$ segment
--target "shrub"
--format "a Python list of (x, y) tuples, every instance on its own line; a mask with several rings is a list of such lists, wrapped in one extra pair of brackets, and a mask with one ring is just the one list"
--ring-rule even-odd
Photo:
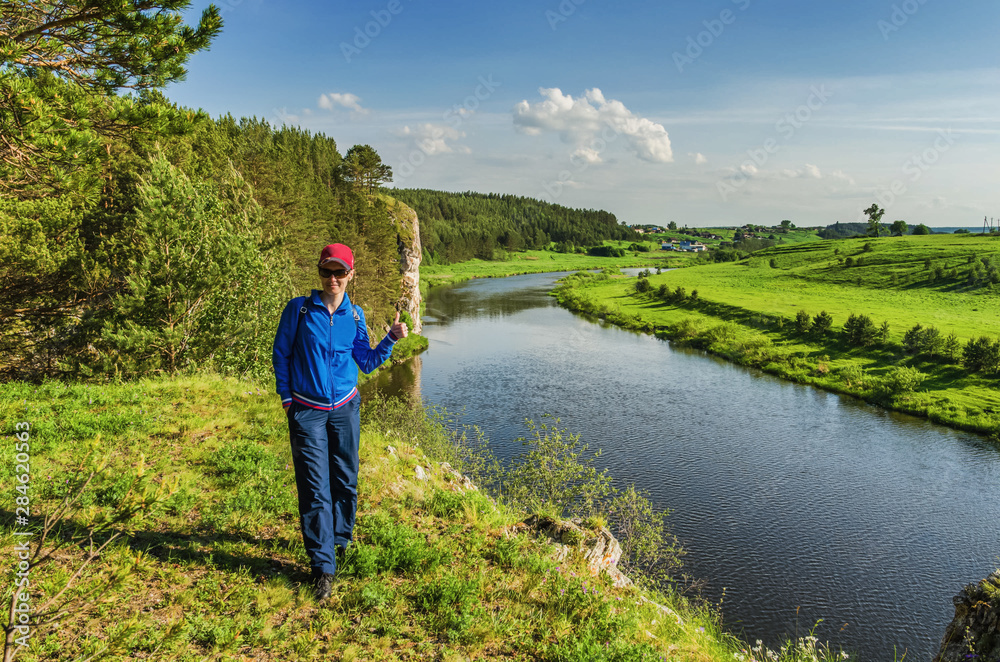
[(859, 315), (851, 313), (844, 325), (844, 333), (849, 344), (855, 346), (866, 347), (874, 344), (878, 336), (878, 331), (874, 323), (869, 316), (863, 314)]
[(878, 337), (879, 342), (884, 345), (888, 342), (890, 335), (890, 327), (889, 323), (886, 319), (882, 324), (879, 330)]
[(624, 249), (608, 246), (600, 245), (602, 246), (593, 246), (587, 249), (587, 253), (592, 256), (607, 257), (623, 257), (627, 254)]
[(898, 366), (893, 368), (884, 376), (875, 383), (874, 388), (875, 394), (883, 398), (894, 398), (915, 391), (928, 376), (913, 367)]
[(925, 354), (931, 356), (935, 356), (940, 355), (945, 342), (939, 330), (934, 327), (923, 328), (920, 324), (917, 324), (904, 334), (903, 344), (906, 351), (912, 354)]
[(957, 337), (955, 333), (951, 332), (944, 342), (942, 349), (942, 354), (947, 358), (952, 361), (956, 359), (958, 355), (960, 345)]
[(962, 362), (963, 366), (970, 371), (979, 372), (990, 374), (1000, 371), (1000, 341), (991, 341), (986, 335), (970, 340), (963, 349)]
[(809, 332), (813, 325), (812, 317), (804, 310), (799, 310), (796, 315), (796, 328), (798, 332), (804, 334)]
[(832, 316), (825, 311), (822, 311), (813, 318), (813, 330), (817, 335), (822, 336), (826, 334), (832, 327), (833, 320)]
[(537, 425), (531, 420), (526, 421), (530, 435), (517, 439), (529, 450), (524, 454), (514, 458), (505, 476), (506, 499), (530, 512), (554, 508), (561, 516), (574, 510), (577, 515), (586, 516), (598, 511), (598, 502), (612, 492), (611, 480), (606, 470), (599, 472), (593, 463), (601, 453), (588, 454), (588, 445), (580, 441), (580, 436), (558, 427), (559, 419), (554, 419), (554, 423)]
[(647, 278), (643, 277), (639, 277), (636, 282), (634, 286), (636, 293), (644, 293), (649, 292), (652, 288), (652, 286)]
[(863, 369), (859, 364), (851, 363), (840, 368), (837, 372), (848, 387), (863, 387), (865, 380), (865, 374)]

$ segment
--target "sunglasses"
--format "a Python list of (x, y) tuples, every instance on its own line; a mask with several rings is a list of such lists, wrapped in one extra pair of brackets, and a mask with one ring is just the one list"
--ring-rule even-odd
[(339, 279), (347, 276), (350, 272), (350, 270), (344, 269), (329, 270), (321, 267), (318, 268), (319, 275), (321, 278), (326, 279), (331, 277), (335, 277)]

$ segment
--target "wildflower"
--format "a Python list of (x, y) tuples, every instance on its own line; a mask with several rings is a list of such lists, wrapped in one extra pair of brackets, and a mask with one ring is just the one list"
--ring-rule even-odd
[(698, 627), (697, 630), (699, 633), (703, 633), (705, 632), (705, 628), (703, 627)]

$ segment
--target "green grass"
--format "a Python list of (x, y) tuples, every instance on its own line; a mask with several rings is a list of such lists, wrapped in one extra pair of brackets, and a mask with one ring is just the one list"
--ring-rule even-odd
[[(31, 506), (34, 525), (79, 485), (89, 465), (88, 448), (107, 456), (108, 469), (85, 490), (60, 540), (79, 535), (128, 497), (129, 485), (161, 497), (143, 516), (131, 519), (123, 535), (69, 589), (70, 609), (56, 625), (37, 625), (19, 660), (133, 659), (180, 660), (579, 660), (690, 660), (720, 662), (748, 652), (750, 646), (723, 632), (712, 608), (694, 606), (677, 594), (614, 588), (605, 577), (590, 577), (578, 556), (556, 562), (553, 547), (529, 535), (519, 523), (527, 517), (477, 491), (463, 491), (438, 459), (460, 466), (463, 458), (442, 426), (400, 404), (377, 402), (364, 408), (356, 544), (349, 550), (329, 601), (319, 605), (306, 588), (308, 563), (299, 534), (286, 422), (276, 395), (259, 385), (211, 376), (193, 376), (111, 385), (5, 383), (0, 386), (0, 425), (8, 432), (20, 421), (30, 422)], [(84, 548), (69, 544), (49, 564), (31, 568), (32, 601), (37, 605), (60, 588), (84, 559)], [(0, 463), (0, 490), (13, 493), (14, 462)], [(14, 558), (12, 526), (6, 522), (0, 532), (5, 558)], [(417, 465), (429, 470), (429, 481), (415, 479)], [(84, 602), (76, 599), (90, 589), (103, 592)], [(6, 581), (2, 595), (9, 602), (13, 581)], [(648, 603), (650, 596), (670, 611)]]
[[(980, 335), (997, 336), (1000, 303), (996, 285), (968, 285), (969, 260), (1000, 259), (1000, 240), (985, 235), (932, 235), (816, 242), (769, 249), (739, 263), (708, 264), (651, 276), (652, 293), (636, 296), (633, 279), (576, 279), (573, 289), (564, 291), (560, 298), (568, 307), (605, 316), (625, 326), (659, 333), (706, 348), (714, 342), (716, 353), (794, 380), (873, 399), (875, 382), (895, 366), (912, 366), (929, 376), (918, 392), (882, 404), (961, 428), (996, 434), (1000, 429), (1000, 398), (996, 378), (967, 373), (952, 359), (907, 356), (901, 345), (904, 333), (916, 324), (936, 327), (945, 336), (953, 332), (962, 343)], [(887, 344), (863, 350), (845, 345), (838, 331), (851, 313), (869, 315), (878, 326), (888, 321), (890, 331)], [(795, 315), (801, 309), (814, 316), (824, 310), (834, 318), (833, 333), (821, 338), (793, 331)], [(654, 294), (662, 284), (672, 290), (698, 291), (697, 301), (663, 301)], [(726, 331), (727, 338), (707, 339), (703, 335), (723, 322), (738, 323), (739, 329)], [(854, 364), (866, 372), (862, 380), (845, 379), (838, 372)], [(861, 258), (862, 266), (846, 266), (848, 257), (855, 264)], [(943, 277), (933, 277), (938, 266), (945, 272)]]

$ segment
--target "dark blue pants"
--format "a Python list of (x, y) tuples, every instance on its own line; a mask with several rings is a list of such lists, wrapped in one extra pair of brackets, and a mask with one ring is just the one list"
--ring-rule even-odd
[(333, 411), (318, 410), (293, 402), (288, 413), (290, 435), (301, 525), (305, 549), (310, 559), (313, 573), (336, 573), (335, 546), (346, 547), (352, 539), (357, 503), (357, 479), (359, 464), (360, 417), (360, 394)]

